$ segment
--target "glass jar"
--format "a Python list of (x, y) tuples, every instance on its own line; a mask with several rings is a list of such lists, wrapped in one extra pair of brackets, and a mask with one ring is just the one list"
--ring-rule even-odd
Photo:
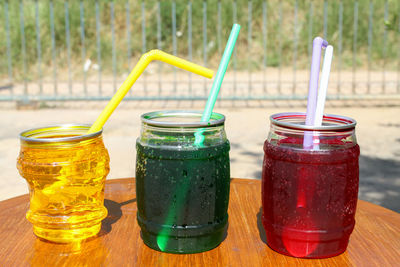
[[(262, 179), (262, 199), (263, 211), (262, 220), (266, 233), (268, 245), (277, 252), (295, 257), (314, 258), (324, 258), (337, 255), (345, 251), (355, 224), (355, 215), (357, 200), (359, 180), (359, 168), (358, 164), (359, 148), (356, 141), (355, 129), (356, 121), (350, 118), (334, 115), (324, 115), (322, 126), (317, 127), (305, 125), (305, 113), (280, 113), (270, 116), (271, 123), (269, 136), (264, 145), (264, 157)], [(311, 147), (305, 145), (305, 141), (310, 135), (313, 141)]]
[[(136, 189), (138, 210), (137, 219), (141, 229), (144, 243), (155, 250), (174, 253), (195, 253), (209, 250), (219, 245), (222, 241), (226, 233), (228, 217), (227, 211), (229, 198), (230, 175), (229, 154), (230, 146), (225, 134), (224, 125), (225, 117), (217, 113), (213, 113), (209, 122), (200, 122), (202, 112), (192, 111), (160, 111), (143, 114), (141, 134), (136, 143), (137, 152), (136, 171)], [(202, 143), (196, 143), (196, 139), (201, 134), (204, 138)]]
[(86, 134), (90, 127), (85, 125), (61, 125), (27, 130), (20, 134), (21, 149), (17, 162), (17, 167), (21, 176), (26, 179), (29, 186), (30, 196), (30, 207), (26, 215), (27, 219), (33, 224), (33, 231), (39, 237), (55, 242), (64, 243), (78, 241), (96, 235), (100, 230), (102, 221), (107, 215), (107, 210), (104, 206), (104, 190), (106, 177), (109, 172), (109, 156), (102, 139), (102, 131), (90, 134)]

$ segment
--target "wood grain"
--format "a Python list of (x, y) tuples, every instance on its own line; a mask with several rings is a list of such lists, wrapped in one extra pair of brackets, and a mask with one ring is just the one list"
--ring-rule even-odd
[(65, 245), (48, 242), (35, 237), (30, 223), (25, 219), (29, 199), (26, 195), (0, 202), (0, 266), (183, 266), (323, 266), (398, 266), (400, 258), (400, 214), (360, 200), (358, 206), (356, 217), (356, 227), (350, 239), (348, 250), (340, 256), (321, 260), (305, 260), (284, 256), (273, 251), (265, 244), (265, 234), (260, 221), (261, 193), (261, 184), (259, 180), (232, 179), (229, 209), (229, 225), (227, 237), (219, 247), (207, 252), (188, 255), (177, 255), (158, 252), (151, 249), (144, 245), (140, 236), (140, 229), (136, 221), (136, 207), (135, 179), (125, 179), (111, 180), (107, 182), (105, 194), (105, 204), (109, 211), (109, 216), (103, 221), (102, 230), (98, 236), (75, 245)]

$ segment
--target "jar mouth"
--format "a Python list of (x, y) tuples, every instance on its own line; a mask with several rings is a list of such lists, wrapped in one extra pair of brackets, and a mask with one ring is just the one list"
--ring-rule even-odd
[(305, 125), (306, 114), (302, 112), (286, 112), (284, 113), (280, 113), (274, 114), (270, 116), (270, 120), (272, 124), (280, 126), (287, 128), (299, 130), (318, 131), (338, 131), (354, 129), (357, 122), (353, 119), (349, 117), (337, 115), (328, 114), (324, 114), (321, 126), (315, 126)]
[(62, 125), (57, 125), (35, 128), (24, 131), (19, 135), (21, 141), (31, 142), (36, 143), (47, 143), (68, 142), (72, 142), (88, 140), (101, 135), (102, 130), (88, 134), (84, 134), (90, 129), (91, 125), (85, 124), (60, 124)]
[(203, 128), (219, 126), (224, 124), (225, 120), (225, 116), (219, 113), (212, 112), (210, 121), (206, 122), (201, 122), (202, 113), (201, 111), (181, 110), (167, 110), (165, 111), (157, 111), (146, 113), (141, 116), (141, 121), (145, 124), (158, 127), (173, 128)]

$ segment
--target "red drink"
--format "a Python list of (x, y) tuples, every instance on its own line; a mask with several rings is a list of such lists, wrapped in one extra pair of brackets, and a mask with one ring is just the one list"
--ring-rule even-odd
[(325, 136), (325, 132), (319, 135), (320, 141), (318, 150), (309, 150), (303, 149), (303, 139), (304, 133), (297, 135), (293, 128), (285, 132), (283, 128), (275, 125), (275, 129), (271, 129), (272, 135), (264, 144), (265, 157), (264, 158), (262, 180), (263, 223), (266, 233), (268, 245), (277, 252), (295, 257), (312, 258), (326, 258), (340, 254), (346, 250), (350, 235), (353, 230), (355, 223), (354, 217), (356, 209), (358, 191), (359, 169), (358, 165), (359, 147), (351, 137), (354, 136), (354, 126), (351, 132)]

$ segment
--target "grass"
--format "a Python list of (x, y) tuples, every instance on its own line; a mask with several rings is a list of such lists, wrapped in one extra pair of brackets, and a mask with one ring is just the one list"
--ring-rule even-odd
[[(285, 1), (272, 0), (265, 2), (267, 13), (267, 31), (266, 62), (264, 62), (263, 1), (252, 1), (251, 41), (249, 43), (249, 1), (237, 0), (237, 22), (243, 26), (237, 45), (237, 69), (262, 69), (265, 63), (269, 66), (291, 66), (295, 61), (298, 68), (308, 68), (310, 43), (309, 26), (312, 18), (312, 37), (323, 34), (323, 19), (324, 1), (298, 0), (296, 36), (297, 40), (297, 57), (294, 59), (294, 24), (295, 0)], [(395, 0), (388, 0), (388, 18), (384, 19), (385, 0), (373, 0), (373, 21), (371, 55), (372, 69), (380, 69), (385, 63), (386, 69), (397, 69), (400, 50), (399, 22), (400, 2)], [(115, 10), (115, 43), (118, 73), (127, 72), (142, 53), (142, 26), (141, 1), (116, 1), (114, 2)], [(233, 1), (221, 0), (221, 43), (218, 42), (217, 0), (207, 0), (207, 65), (215, 68), (233, 23)], [(37, 42), (35, 12), (35, 0), (23, 0), (24, 27), (26, 43), (26, 59), (29, 79), (37, 78)], [(20, 80), (23, 75), (23, 52), (21, 40), (20, 1), (8, 1), (8, 8), (12, 54), (13, 77)], [(38, 4), (42, 61), (42, 70), (46, 76), (51, 74), (52, 58), (50, 18), (50, 0), (39, 0)], [(99, 0), (98, 4), (100, 9), (102, 66), (103, 72), (112, 72), (111, 1)], [(81, 52), (82, 46), (80, 20), (80, 1), (69, 0), (68, 2), (72, 67), (79, 70), (84, 65)], [(351, 68), (353, 64), (354, 36), (354, 1), (343, 1), (342, 68)], [(65, 1), (54, 1), (54, 19), (57, 66), (59, 70), (67, 70), (67, 58), (65, 10)], [(357, 57), (355, 61), (358, 67), (366, 67), (368, 56), (368, 35), (370, 0), (358, 0)], [(84, 8), (86, 57), (97, 63), (95, 0), (87, 0), (82, 3)], [(192, 1), (192, 28), (193, 60), (203, 64), (203, 1)], [(176, 1), (177, 52), (179, 56), (188, 58), (188, 1)], [(146, 51), (157, 47), (157, 0), (146, 0), (145, 5)], [(339, 29), (338, 25), (340, 1), (326, 1), (328, 13), (327, 20), (327, 40), (335, 46), (335, 55), (338, 56), (339, 38)], [(172, 1), (161, 1), (161, 37), (163, 50), (172, 53)], [(0, 77), (8, 77), (5, 20), (5, 0), (0, 3), (0, 53), (2, 57), (0, 64)], [(128, 46), (126, 24), (127, 2), (130, 8), (131, 48), (131, 58), (128, 58)], [(280, 9), (283, 16), (280, 24)], [(384, 46), (385, 30), (387, 40)], [(313, 6), (311, 17), (310, 2)]]

